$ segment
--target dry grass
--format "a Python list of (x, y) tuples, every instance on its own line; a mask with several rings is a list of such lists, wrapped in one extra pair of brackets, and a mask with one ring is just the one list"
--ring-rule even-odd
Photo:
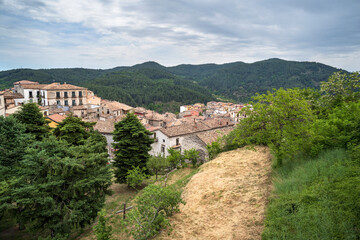
[(157, 239), (205, 239), (209, 240), (216, 239), (261, 239), (261, 235), (268, 196), (271, 190), (271, 182), (270, 178), (271, 164), (270, 154), (268, 149), (263, 147), (258, 147), (256, 151), (240, 149), (220, 154), (216, 159), (201, 166), (199, 173), (193, 176), (183, 192), (183, 198), (187, 204), (182, 206), (179, 213), (172, 217), (171, 223), (174, 228), (169, 237), (164, 231)]

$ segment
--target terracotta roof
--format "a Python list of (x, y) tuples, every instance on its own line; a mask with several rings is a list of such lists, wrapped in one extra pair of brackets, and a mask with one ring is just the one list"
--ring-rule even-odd
[(133, 107), (127, 105), (122, 103), (116, 102), (118, 101), (101, 100), (101, 105), (103, 105), (109, 109), (113, 111), (116, 110), (121, 110), (119, 109), (127, 111), (133, 109)]
[(165, 121), (165, 117), (162, 115), (154, 111), (149, 111), (145, 114), (145, 118), (149, 120), (161, 121)]
[(81, 87), (69, 84), (63, 83), (65, 84), (61, 84), (56, 82), (51, 84), (50, 84), (44, 87), (43, 89), (50, 90), (86, 90), (86, 88)]
[(74, 106), (72, 107), (74, 111), (75, 110), (86, 110), (87, 108), (83, 105), (77, 105), (79, 106)]
[(147, 130), (151, 132), (155, 131), (159, 129), (161, 129), (161, 127), (158, 127), (150, 126), (146, 128)]
[(21, 84), (22, 88), (27, 89), (43, 89), (47, 86), (49, 85), (46, 84)]
[(133, 109), (135, 113), (145, 113), (146, 111), (146, 109), (142, 107), (137, 107)]
[(19, 93), (14, 93), (10, 91), (4, 91), (3, 94), (5, 99), (20, 99), (25, 97), (21, 94)]
[(15, 84), (13, 85), (17, 85), (20, 84), (18, 85), (27, 84), (40, 84), (37, 82), (35, 82), (27, 80), (21, 80), (13, 83)]
[(207, 131), (196, 134), (196, 135), (203, 143), (207, 145), (211, 143), (216, 141), (218, 138), (228, 134), (234, 129), (234, 125), (230, 127), (220, 128)]
[(208, 126), (201, 122), (197, 122), (199, 123), (185, 124), (160, 129), (160, 131), (169, 137), (171, 137), (183, 135), (190, 134), (198, 132), (205, 131), (210, 129)]
[(58, 114), (53, 114), (46, 117), (52, 120), (57, 123), (59, 123), (63, 121), (66, 117), (66, 116)]
[(220, 118), (211, 118), (213, 119), (209, 119), (202, 122), (211, 128), (227, 126), (234, 125), (234, 123), (232, 123), (230, 119)]
[(113, 119), (108, 119), (104, 121), (102, 121), (100, 120), (96, 122), (96, 125), (94, 126), (94, 130), (98, 130), (101, 133), (112, 133), (114, 131), (115, 127), (114, 128), (115, 120)]

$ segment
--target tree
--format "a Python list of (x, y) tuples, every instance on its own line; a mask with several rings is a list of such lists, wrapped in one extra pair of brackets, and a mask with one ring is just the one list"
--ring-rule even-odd
[(22, 105), (20, 110), (14, 114), (13, 115), (19, 122), (25, 125), (26, 131), (28, 133), (30, 133), (34, 135), (37, 140), (40, 140), (47, 136), (50, 130), (50, 128), (47, 123), (47, 121), (44, 117), (40, 110), (39, 106), (35, 103), (28, 103)]
[(153, 143), (153, 139), (149, 136), (153, 134), (145, 128), (140, 122), (136, 116), (132, 113), (128, 113), (125, 118), (121, 121), (115, 124), (115, 129), (113, 133), (113, 137), (114, 141), (113, 146), (115, 150), (115, 154), (114, 165), (116, 167), (115, 172), (116, 181), (119, 183), (126, 183), (126, 176), (129, 170), (133, 169), (134, 167), (138, 167), (141, 169), (146, 168), (146, 163), (150, 156), (148, 152), (151, 150), (151, 144)]
[(67, 142), (62, 140), (58, 141), (55, 137), (51, 137), (40, 142), (36, 142), (26, 150), (26, 154), (21, 164), (20, 177), (17, 181), (16, 186), (12, 193), (13, 200), (21, 211), (18, 216), (20, 222), (31, 222), (31, 226), (37, 230), (49, 230), (48, 234), (52, 236), (67, 236), (72, 229), (84, 227), (95, 219), (99, 210), (103, 207), (106, 195), (110, 193), (109, 189), (112, 176), (110, 171), (110, 167), (107, 163), (107, 151), (103, 152), (105, 142), (94, 142), (91, 137), (82, 146), (69, 146)]
[(170, 155), (167, 158), (171, 168), (173, 169), (177, 167), (180, 163), (182, 159), (182, 156), (180, 151), (172, 148), (171, 148), (167, 149), (167, 150)]
[(147, 178), (147, 175), (145, 174), (143, 170), (141, 170), (138, 166), (132, 169), (133, 170), (128, 170), (128, 172), (126, 177), (126, 181), (129, 187), (136, 189), (137, 187), (141, 186), (142, 182)]
[(322, 95), (322, 99), (323, 107), (328, 110), (334, 107), (338, 106), (343, 103), (346, 102), (356, 101), (360, 99), (360, 72), (346, 73), (336, 72), (330, 76), (327, 82), (321, 82), (320, 92), (324, 95)]
[(95, 123), (91, 122), (85, 122), (83, 121), (79, 118), (72, 115), (71, 115), (66, 118), (60, 123), (58, 125), (54, 130), (54, 135), (59, 139), (65, 140), (72, 145), (79, 145), (83, 144), (86, 139), (91, 135), (90, 131), (91, 132)]
[(162, 157), (161, 154), (157, 156), (151, 156), (147, 163), (147, 167), (152, 173), (156, 175), (156, 181), (158, 178), (158, 172), (163, 170), (168, 167), (169, 167), (170, 164), (167, 158)]
[(254, 97), (257, 102), (251, 107), (247, 107), (244, 111), (248, 117), (242, 120), (232, 135), (232, 144), (239, 146), (243, 146), (247, 144), (257, 144), (269, 146), (275, 155), (277, 160), (277, 164), (281, 167), (283, 159), (293, 156), (305, 149), (310, 143), (311, 132), (310, 127), (314, 119), (309, 103), (305, 100), (299, 89), (280, 89), (272, 93), (265, 94)]
[(19, 176), (20, 167), (20, 163), (23, 159), (27, 145), (31, 143), (35, 139), (32, 135), (26, 132), (25, 126), (17, 121), (16, 119), (11, 116), (6, 118), (0, 116), (0, 219), (4, 212), (11, 209), (15, 209), (11, 195), (11, 191), (15, 181)]
[(194, 168), (196, 166), (199, 156), (199, 152), (194, 148), (191, 149), (187, 150), (184, 151), (184, 155), (185, 159), (186, 159), (190, 160)]
[(163, 187), (159, 185), (151, 184), (144, 189), (141, 195), (136, 197), (135, 202), (135, 208), (128, 215), (128, 222), (130, 225), (130, 232), (135, 240), (142, 240), (148, 239), (155, 235), (162, 228), (169, 225), (168, 221), (165, 217), (171, 216), (175, 212), (179, 212), (179, 204), (181, 203), (186, 204), (181, 198), (181, 192), (176, 191), (169, 187)]

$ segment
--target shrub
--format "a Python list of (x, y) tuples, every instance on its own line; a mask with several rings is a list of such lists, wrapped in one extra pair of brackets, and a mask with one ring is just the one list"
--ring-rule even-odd
[(146, 179), (147, 175), (138, 167), (136, 167), (131, 170), (129, 170), (126, 176), (126, 183), (127, 183), (129, 187), (136, 189), (137, 187), (141, 186), (142, 182)]

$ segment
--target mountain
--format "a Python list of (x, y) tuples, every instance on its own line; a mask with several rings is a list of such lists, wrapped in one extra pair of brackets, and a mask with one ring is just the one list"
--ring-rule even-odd
[(172, 67), (166, 67), (154, 62), (147, 62), (128, 67), (125, 66), (102, 70), (78, 68), (58, 69), (42, 69), (38, 70), (28, 69), (17, 69), (0, 72), (0, 89), (12, 87), (15, 81), (26, 79), (42, 83), (65, 82), (89, 88), (101, 97), (108, 99), (121, 101), (134, 106), (144, 106), (163, 111), (176, 108), (181, 104), (214, 100), (214, 95), (236, 101), (245, 102), (250, 100), (255, 93), (264, 93), (275, 88), (292, 88), (296, 87), (303, 88), (309, 87), (318, 88), (321, 81), (326, 81), (332, 73), (341, 70), (321, 63), (288, 61), (274, 58), (253, 63), (236, 62), (224, 64), (208, 64), (194, 65), (184, 64)]

